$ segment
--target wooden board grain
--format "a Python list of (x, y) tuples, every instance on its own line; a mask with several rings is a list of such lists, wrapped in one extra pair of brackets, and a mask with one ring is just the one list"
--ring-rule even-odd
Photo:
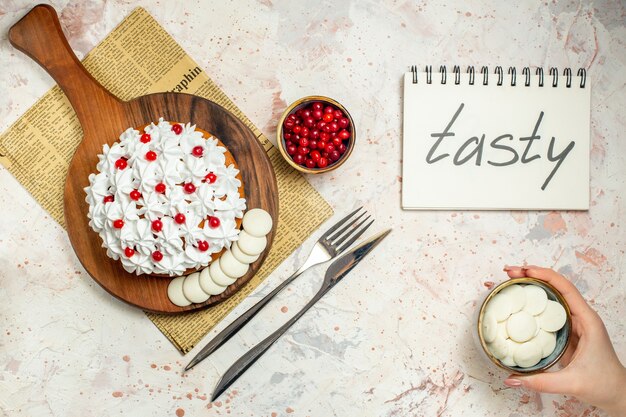
[[(251, 266), (247, 274), (239, 279), (222, 294), (210, 297), (206, 302), (180, 308), (171, 303), (166, 294), (170, 279), (148, 276), (137, 276), (126, 272), (120, 262), (110, 259), (102, 247), (99, 236), (89, 227), (84, 189), (88, 184), (88, 175), (94, 171), (104, 144), (115, 142), (124, 130), (158, 121), (159, 117), (172, 121), (189, 122), (214, 135), (221, 140), (232, 154), (238, 165), (243, 179), (248, 208), (261, 208), (269, 212), (274, 219), (278, 219), (278, 190), (271, 164), (264, 150), (251, 131), (233, 115), (215, 103), (199, 97), (180, 93), (158, 93), (123, 102), (103, 88), (84, 68), (73, 52), (64, 36), (54, 9), (47, 5), (38, 5), (10, 29), (9, 38), (12, 44), (40, 64), (55, 80), (67, 96), (81, 124), (84, 136), (74, 155), (70, 165), (64, 191), (64, 209), (69, 238), (80, 261), (90, 276), (115, 297), (145, 310), (161, 313), (178, 313), (200, 309), (219, 302), (229, 297), (251, 279), (264, 261), (267, 250)], [(273, 240), (277, 222), (267, 237), (269, 249)]]

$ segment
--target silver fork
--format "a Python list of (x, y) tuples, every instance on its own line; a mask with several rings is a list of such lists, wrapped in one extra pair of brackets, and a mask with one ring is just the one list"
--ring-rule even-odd
[(353, 218), (363, 207), (360, 207), (339, 221), (321, 236), (313, 247), (306, 261), (298, 270), (229, 325), (213, 339), (195, 356), (185, 368), (185, 371), (189, 370), (207, 357), (225, 343), (238, 331), (242, 328), (277, 294), (310, 267), (326, 262), (338, 256), (355, 242), (375, 220), (366, 223), (370, 216), (363, 218), (368, 212), (364, 211), (357, 216)]

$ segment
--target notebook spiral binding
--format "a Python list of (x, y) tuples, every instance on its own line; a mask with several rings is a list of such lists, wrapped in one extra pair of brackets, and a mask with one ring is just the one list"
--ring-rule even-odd
[[(559, 70), (555, 67), (550, 67), (548, 75), (552, 78), (551, 87), (558, 87), (559, 83)], [(521, 72), (523, 78), (524, 86), (529, 87), (531, 83), (532, 76), (530, 67), (524, 67)], [(572, 69), (568, 67), (563, 69), (562, 75), (565, 79), (565, 86), (570, 89), (572, 85)], [(505, 81), (504, 69), (500, 66), (496, 66), (494, 73), (497, 78), (497, 85), (502, 86)], [(517, 82), (517, 71), (515, 67), (509, 67), (507, 73), (511, 86), (516, 86)], [(538, 87), (544, 87), (544, 71), (542, 67), (538, 67), (535, 72)], [(586, 68), (578, 68), (577, 75), (580, 79), (579, 88), (585, 88), (586, 82)], [(480, 70), (480, 75), (482, 78), (482, 85), (488, 85), (489, 81), (489, 71), (487, 66), (482, 66)], [(460, 66), (454, 65), (452, 71), (454, 78), (453, 82), (457, 85), (461, 83), (461, 70)], [(469, 85), (475, 85), (476, 72), (474, 66), (468, 66), (466, 72), (469, 76)], [(433, 76), (432, 65), (425, 66), (426, 84), (432, 84), (433, 80)], [(441, 78), (440, 83), (447, 84), (447, 67), (443, 64), (439, 69), (439, 73)], [(415, 65), (411, 66), (412, 80), (414, 84), (418, 84), (418, 69)]]

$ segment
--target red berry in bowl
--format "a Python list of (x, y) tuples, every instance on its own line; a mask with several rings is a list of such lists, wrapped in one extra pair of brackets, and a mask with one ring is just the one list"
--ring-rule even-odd
[(329, 114), (333, 115), (335, 109), (331, 106), (329, 105), (325, 107), (323, 111), (324, 111), (325, 114)]
[(315, 120), (319, 120), (321, 119), (323, 115), (323, 111), (320, 109), (315, 109), (317, 110), (313, 110), (312, 114), (312, 118)]
[(296, 154), (297, 150), (296, 146), (294, 145), (291, 145), (287, 146), (287, 153), (292, 156)]
[(313, 102), (311, 106), (313, 110), (322, 110), (324, 106), (322, 102)]
[(349, 125), (349, 119), (345, 117), (340, 117), (342, 118), (338, 119), (338, 124), (341, 129), (346, 129)]
[(293, 159), (295, 163), (301, 165), (303, 164), (305, 160), (304, 156), (298, 153), (295, 155), (294, 155)]
[(317, 162), (317, 166), (320, 168), (324, 168), (328, 166), (328, 159), (325, 157), (321, 157)]
[(334, 117), (332, 113), (325, 112), (322, 118), (323, 121), (327, 123), (333, 121), (334, 119)]
[(335, 137), (333, 139), (332, 137), (332, 142), (335, 147), (336, 148), (342, 144), (343, 143), (341, 138)]
[(310, 159), (306, 159), (305, 164), (307, 168), (315, 168), (316, 166), (316, 162), (309, 158)]
[(345, 153), (345, 152), (347, 149), (346, 145), (342, 143), (338, 146), (338, 150), (340, 153), (341, 154)]
[(321, 157), (321, 155), (319, 151), (312, 151), (310, 154), (311, 159), (315, 162), (317, 162)]
[(316, 149), (317, 147), (317, 141), (315, 140), (310, 140), (308, 145), (310, 149)]
[(341, 155), (338, 151), (334, 150), (329, 155), (329, 159), (334, 162), (340, 159)]
[(332, 144), (327, 144), (325, 148), (324, 147), (324, 151), (328, 153), (328, 154), (332, 153), (335, 149), (334, 145)]
[(350, 138), (350, 132), (344, 129), (344, 130), (339, 131), (338, 135), (336, 136), (343, 140)]

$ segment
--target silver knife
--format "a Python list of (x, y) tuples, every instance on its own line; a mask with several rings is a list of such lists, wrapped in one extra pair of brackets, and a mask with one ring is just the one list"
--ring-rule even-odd
[(391, 228), (368, 239), (351, 250), (336, 260), (329, 266), (320, 290), (313, 297), (298, 313), (272, 334), (251, 349), (234, 363), (224, 374), (216, 385), (211, 401), (214, 401), (256, 361), (277, 339), (311, 307), (320, 299), (336, 284), (346, 275), (375, 247), (391, 232)]

